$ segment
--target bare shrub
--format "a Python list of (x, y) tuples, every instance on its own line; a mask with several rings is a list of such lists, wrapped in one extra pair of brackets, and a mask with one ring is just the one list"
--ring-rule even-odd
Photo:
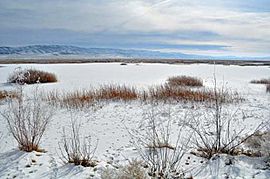
[(142, 121), (141, 125), (140, 123), (141, 128), (145, 129), (144, 131), (140, 131), (136, 129), (130, 130), (129, 131), (133, 144), (146, 166), (149, 176), (156, 178), (180, 178), (184, 176), (184, 172), (180, 165), (181, 165), (181, 159), (188, 149), (190, 134), (184, 129), (185, 125), (179, 125), (176, 130), (176, 134), (174, 137), (172, 134), (172, 123), (170, 115), (170, 112), (167, 113), (168, 117), (166, 117), (166, 120), (162, 121), (160, 114), (152, 110)]
[(38, 97), (37, 92), (34, 93), (34, 97), (31, 99), (24, 98), (22, 90), (20, 92), (20, 98), (16, 98), (9, 102), (8, 106), (6, 111), (0, 113), (6, 120), (8, 124), (8, 128), (12, 135), (18, 143), (19, 149), (27, 152), (36, 151), (40, 151), (39, 146), (40, 141), (54, 113), (44, 104), (40, 101)]
[(8, 81), (9, 83), (26, 84), (44, 83), (48, 83), (57, 82), (57, 78), (56, 78), (55, 74), (39, 70), (33, 69), (24, 69), (18, 68), (9, 76)]
[(141, 161), (133, 160), (127, 165), (119, 167), (119, 169), (105, 169), (101, 174), (101, 179), (146, 179), (150, 178), (146, 173), (145, 169), (141, 166), (143, 165)]
[(168, 85), (173, 86), (186, 86), (195, 87), (199, 87), (203, 86), (203, 81), (198, 78), (194, 77), (186, 76), (174, 76), (176, 77), (172, 77), (168, 78)]
[(268, 79), (263, 79), (257, 80), (253, 80), (249, 83), (260, 84), (270, 84), (270, 78)]
[(0, 100), (7, 99), (19, 98), (19, 95), (14, 91), (8, 91), (2, 90), (4, 91), (0, 91)]
[(270, 94), (270, 84), (267, 84), (266, 87), (266, 92), (269, 92)]
[(194, 154), (210, 159), (214, 154), (221, 153), (236, 155), (241, 153), (240, 146), (242, 144), (251, 137), (258, 131), (263, 127), (262, 123), (257, 126), (253, 131), (247, 131), (245, 126), (243, 122), (244, 117), (242, 118), (237, 118), (237, 112), (240, 110), (236, 110), (233, 114), (231, 111), (225, 111), (223, 102), (225, 97), (223, 94), (227, 92), (222, 88), (221, 95), (218, 95), (216, 84), (216, 79), (215, 82), (215, 88), (214, 103), (211, 108), (207, 110), (202, 114), (197, 114), (194, 112), (189, 116), (194, 119), (187, 124), (194, 132), (194, 136), (193, 141), (197, 149), (197, 150)]
[(81, 135), (80, 126), (76, 121), (72, 119), (71, 122), (71, 128), (68, 134), (66, 132), (65, 128), (63, 128), (63, 136), (62, 140), (59, 144), (59, 145), (63, 159), (63, 161), (70, 163), (72, 163), (75, 165), (80, 165), (86, 167), (93, 167), (97, 165), (95, 160), (93, 160), (94, 156), (97, 146), (98, 141), (97, 141), (93, 144), (91, 136), (83, 136)]

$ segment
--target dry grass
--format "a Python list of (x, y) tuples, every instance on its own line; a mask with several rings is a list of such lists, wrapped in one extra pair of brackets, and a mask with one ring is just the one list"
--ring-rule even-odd
[(268, 79), (254, 80), (251, 81), (251, 83), (256, 84), (270, 84), (270, 78)]
[[(57, 105), (61, 107), (76, 108), (88, 107), (92, 106), (98, 102), (106, 101), (122, 101), (127, 102), (129, 101), (140, 100), (145, 102), (150, 101), (159, 101), (166, 102), (177, 101), (177, 102), (181, 101), (188, 102), (186, 101), (197, 102), (213, 102), (215, 99), (215, 91), (208, 89), (193, 89), (173, 86), (167, 84), (163, 85), (152, 87), (147, 90), (140, 90), (134, 87), (130, 87), (123, 85), (105, 85), (98, 88), (94, 88), (87, 90), (79, 90), (72, 92), (60, 93), (56, 91), (53, 91), (46, 94), (45, 99), (54, 105)], [(237, 93), (228, 92), (223, 94), (222, 99), (224, 103), (229, 103), (242, 100)]]
[(8, 82), (12, 83), (25, 84), (46, 83), (50, 83), (57, 82), (57, 79), (55, 74), (39, 70), (33, 69), (28, 69), (24, 70), (20, 69), (15, 71), (10, 75), (8, 79)]
[(104, 85), (106, 86), (101, 86), (101, 88), (97, 90), (96, 91), (96, 98), (99, 100), (116, 100), (129, 101), (134, 100), (139, 98), (139, 95), (135, 87), (128, 87), (124, 85)]
[(19, 98), (19, 96), (16, 92), (12, 91), (8, 91), (2, 90), (4, 91), (0, 91), (0, 100), (8, 99)]
[(118, 85), (107, 85), (105, 86), (101, 86), (100, 88), (96, 89), (82, 90), (78, 90), (73, 92), (63, 93), (61, 94), (56, 91), (49, 92), (46, 96), (45, 99), (54, 105), (58, 105), (62, 107), (68, 107), (77, 108), (88, 107), (93, 105), (98, 101), (125, 101), (125, 102), (134, 100), (139, 99), (140, 95), (134, 87), (130, 87), (123, 85), (122, 86)]
[(186, 86), (195, 87), (199, 87), (203, 86), (203, 81), (195, 77), (185, 76), (174, 76), (176, 77), (172, 77), (168, 78), (168, 85), (173, 86)]
[(211, 101), (214, 99), (214, 95), (213, 92), (206, 90), (199, 90), (195, 91), (190, 89), (182, 88), (180, 88), (173, 86), (165, 84), (166, 85), (162, 85), (150, 88), (149, 91), (148, 98), (151, 100), (158, 100), (167, 101), (171, 100), (180, 101), (194, 101), (198, 102)]

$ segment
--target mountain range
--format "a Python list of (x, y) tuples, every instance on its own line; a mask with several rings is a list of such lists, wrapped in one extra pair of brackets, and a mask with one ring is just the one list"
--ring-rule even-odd
[(165, 52), (146, 50), (137, 50), (123, 49), (101, 48), (86, 48), (74, 46), (60, 45), (32, 45), (28, 46), (14, 47), (10, 47), (4, 46), (0, 47), (0, 58), (40, 58), (44, 57), (49, 58), (61, 58), (61, 57), (65, 58), (69, 57), (74, 58), (140, 58), (163, 59), (230, 59), (235, 60), (239, 59), (252, 60), (269, 60), (270, 57), (246, 57), (224, 56), (218, 56), (220, 57), (212, 56), (196, 55), (188, 54), (173, 52)]

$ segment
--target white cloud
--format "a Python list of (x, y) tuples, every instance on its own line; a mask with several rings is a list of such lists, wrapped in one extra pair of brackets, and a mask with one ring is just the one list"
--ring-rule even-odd
[(165, 37), (154, 39), (149, 39), (152, 41), (181, 44), (188, 42), (192, 44), (198, 43), (223, 45), (230, 46), (229, 50), (233, 53), (241, 53), (251, 54), (255, 53), (261, 55), (269, 54), (270, 44), (270, 12), (265, 11), (261, 12), (257, 10), (251, 11), (244, 11), (233, 4), (243, 5), (244, 0), (226, 1), (222, 1), (206, 0), (204, 1), (194, 0), (113, 0), (109, 1), (105, 0), (81, 0), (75, 1), (67, 0), (49, 1), (19, 0), (13, 1), (3, 0), (0, 4), (0, 28), (16, 28), (45, 29), (62, 29), (93, 34), (93, 33), (132, 34), (145, 34), (149, 33), (174, 34), (190, 31), (194, 31), (207, 32), (217, 34), (215, 38), (212, 37), (203, 41), (190, 36), (188, 40), (175, 36), (175, 39)]

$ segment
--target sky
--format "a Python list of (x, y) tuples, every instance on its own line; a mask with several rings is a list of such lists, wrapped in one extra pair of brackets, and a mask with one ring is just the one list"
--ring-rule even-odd
[(136, 49), (157, 50), (167, 52), (178, 52), (191, 54), (220, 56), (224, 55), (231, 56), (270, 56), (270, 0), (45, 0), (0, 0), (0, 46), (20, 46), (41, 44), (48, 45), (52, 44), (65, 45), (71, 45), (85, 47)]

